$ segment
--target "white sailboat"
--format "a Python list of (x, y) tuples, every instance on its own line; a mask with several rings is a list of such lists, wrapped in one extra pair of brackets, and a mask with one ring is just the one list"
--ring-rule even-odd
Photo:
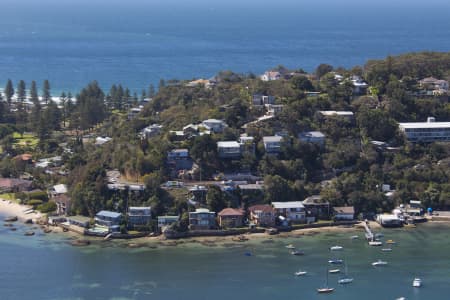
[(326, 275), (326, 282), (324, 287), (320, 288), (317, 289), (317, 292), (320, 293), (332, 293), (334, 290), (334, 288), (329, 287), (328, 284), (328, 270), (327, 268)]
[(348, 284), (353, 282), (353, 278), (349, 277), (348, 274), (348, 270), (347, 263), (345, 263), (345, 270), (344, 277), (338, 280), (338, 283), (341, 284)]

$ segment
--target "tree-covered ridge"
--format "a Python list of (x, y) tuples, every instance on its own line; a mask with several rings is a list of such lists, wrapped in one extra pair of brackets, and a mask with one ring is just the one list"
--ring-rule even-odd
[[(24, 171), (31, 173), (43, 189), (56, 182), (68, 183), (74, 205), (74, 212), (91, 216), (101, 209), (124, 211), (131, 205), (151, 205), (155, 214), (183, 214), (192, 208), (187, 204), (187, 191), (175, 192), (161, 188), (162, 183), (175, 178), (166, 157), (169, 150), (186, 147), (197, 168), (192, 169), (191, 180), (212, 180), (214, 176), (232, 172), (251, 173), (264, 179), (265, 194), (223, 193), (212, 187), (202, 203), (212, 209), (278, 201), (302, 200), (308, 196), (317, 194), (334, 205), (354, 205), (357, 212), (385, 211), (412, 199), (419, 199), (434, 207), (448, 207), (450, 203), (449, 165), (450, 153), (449, 143), (415, 144), (408, 143), (398, 129), (398, 121), (425, 121), (430, 115), (441, 121), (450, 121), (450, 108), (447, 95), (423, 94), (418, 80), (431, 76), (447, 80), (450, 68), (449, 53), (424, 53), (408, 54), (369, 62), (363, 67), (355, 67), (349, 70), (324, 64), (317, 67), (315, 74), (307, 74), (301, 70), (289, 72), (280, 80), (264, 81), (252, 74), (237, 74), (230, 71), (221, 72), (209, 81), (212, 85), (194, 84), (189, 81), (160, 81), (157, 94), (152, 86), (138, 96), (120, 85), (115, 85), (106, 93), (94, 81), (74, 97), (64, 92), (58, 104), (51, 100), (49, 84), (45, 84), (40, 102), (37, 96), (36, 83), (32, 83), (29, 98), (34, 105), (21, 109), (23, 92), (17, 91), (17, 103), (12, 103), (14, 85), (8, 82), (5, 88), (0, 113), (0, 134), (2, 150), (11, 155), (3, 157), (0, 168), (3, 176), (18, 176)], [(9, 157), (31, 151), (36, 158), (59, 154), (63, 156), (68, 176), (43, 174), (28, 166), (17, 165)], [(244, 131), (254, 139), (255, 151), (243, 154), (239, 159), (220, 159), (217, 149), (217, 141), (237, 141)], [(222, 132), (178, 140), (173, 134), (189, 124), (196, 124), (211, 118), (222, 120), (228, 125)], [(141, 192), (115, 191), (107, 188), (106, 170), (118, 169), (127, 181), (143, 183), (147, 188)], [(267, 108), (253, 104), (253, 95), (274, 96), (275, 105), (282, 105), (282, 109), (263, 122), (257, 120), (267, 113)], [(37, 148), (14, 147), (13, 132), (34, 132), (39, 141)], [(278, 155), (267, 155), (263, 142), (263, 136), (283, 135), (282, 147)], [(321, 131), (326, 137), (324, 146), (303, 142), (297, 136), (304, 131)], [(140, 136), (141, 130), (151, 124), (162, 124), (161, 134), (146, 138)], [(352, 111), (355, 118), (322, 117), (321, 110)], [(361, 76), (369, 85), (367, 92), (356, 94), (351, 76)], [(111, 141), (100, 146), (87, 141), (93, 137), (111, 137)], [(380, 187), (389, 183), (395, 190), (393, 197), (387, 197)], [(129, 116), (130, 109), (146, 102), (141, 112), (134, 117)], [(17, 90), (24, 90), (25, 83), (19, 83)]]

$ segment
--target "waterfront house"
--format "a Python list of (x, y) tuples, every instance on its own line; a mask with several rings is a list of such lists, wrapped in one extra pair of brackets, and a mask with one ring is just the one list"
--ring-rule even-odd
[(280, 216), (288, 222), (297, 223), (305, 223), (306, 221), (306, 217), (305, 208), (302, 202), (300, 201), (291, 201), (287, 202), (272, 202), (272, 206), (274, 207), (276, 214), (276, 216), (280, 217)]
[(157, 224), (159, 232), (163, 233), (169, 226), (179, 221), (179, 216), (169, 216), (165, 215), (167, 216), (158, 216), (157, 219)]
[(99, 212), (98, 212), (95, 217), (95, 224), (101, 226), (107, 227), (110, 233), (111, 232), (118, 232), (120, 229), (120, 224), (122, 220), (122, 214), (117, 212), (107, 211), (103, 210)]
[(269, 104), (275, 104), (275, 98), (274, 96), (259, 94), (254, 94), (252, 97), (252, 104), (255, 106), (261, 106)]
[(218, 156), (221, 158), (240, 158), (241, 156), (241, 146), (238, 142), (234, 141), (219, 141), (217, 142), (217, 146)]
[(129, 227), (130, 226), (140, 226), (149, 224), (151, 221), (151, 207), (129, 207), (127, 214), (127, 219)]
[(310, 143), (314, 143), (324, 147), (325, 144), (325, 136), (322, 132), (318, 131), (307, 131), (299, 134), (299, 139), (301, 142)]
[(225, 228), (231, 228), (242, 227), (243, 225), (243, 221), (245, 214), (243, 210), (242, 209), (226, 208), (224, 209), (218, 213), (219, 225), (220, 227)]
[(397, 215), (393, 214), (379, 214), (378, 216), (377, 214), (376, 220), (381, 226), (386, 227), (399, 227), (403, 226), (403, 222), (402, 218)]
[(224, 121), (215, 119), (207, 119), (202, 122), (202, 125), (208, 129), (215, 133), (220, 133), (228, 126)]
[(412, 142), (429, 142), (446, 141), (450, 141), (450, 122), (436, 122), (434, 117), (428, 117), (426, 122), (419, 122), (399, 123), (399, 128), (401, 132), (403, 132), (407, 139)]
[(306, 218), (308, 223), (314, 222), (320, 219), (328, 220), (330, 217), (330, 206), (329, 202), (322, 202), (322, 197), (319, 195), (313, 195), (311, 196), (306, 198), (303, 202), (304, 208), (305, 206)]
[(353, 206), (347, 206), (345, 207), (333, 207), (334, 219), (337, 220), (354, 220), (355, 211)]
[(215, 212), (212, 212), (207, 209), (203, 208), (199, 208), (194, 212), (189, 212), (189, 229), (192, 230), (206, 230), (215, 229), (216, 227), (216, 223)]
[(281, 144), (283, 137), (279, 136), (264, 136), (263, 138), (263, 142), (266, 153), (279, 153), (281, 150)]
[(74, 226), (85, 228), (89, 228), (91, 219), (88, 217), (77, 215), (75, 216), (70, 216), (66, 218), (68, 224)]
[(274, 208), (270, 205), (255, 205), (248, 208), (249, 215), (249, 219), (250, 223), (255, 225), (256, 226), (266, 227), (270, 227), (275, 225), (275, 212)]

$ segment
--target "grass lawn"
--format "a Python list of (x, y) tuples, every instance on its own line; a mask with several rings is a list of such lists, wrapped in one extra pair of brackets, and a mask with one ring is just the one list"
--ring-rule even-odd
[(25, 134), (21, 135), (20, 133), (16, 132), (13, 133), (14, 142), (14, 146), (17, 147), (36, 147), (36, 146), (38, 143), (39, 139), (33, 135), (31, 134)]
[(15, 198), (15, 197), (14, 193), (2, 193), (4, 194), (0, 194), (0, 198), (7, 200), (14, 201), (12, 202), (17, 202)]

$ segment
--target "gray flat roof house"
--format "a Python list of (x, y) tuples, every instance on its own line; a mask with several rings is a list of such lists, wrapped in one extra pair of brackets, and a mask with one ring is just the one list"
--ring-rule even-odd
[(307, 131), (299, 134), (299, 136), (298, 136), (300, 141), (308, 143), (315, 143), (320, 145), (324, 145), (325, 143), (325, 136), (322, 132), (318, 131)]
[(221, 158), (240, 158), (241, 156), (241, 146), (238, 142), (234, 141), (218, 141), (217, 144), (218, 156)]
[(264, 147), (267, 153), (279, 153), (281, 149), (281, 142), (283, 138), (284, 137), (278, 136), (265, 136), (264, 138), (263, 136), (263, 141)]

